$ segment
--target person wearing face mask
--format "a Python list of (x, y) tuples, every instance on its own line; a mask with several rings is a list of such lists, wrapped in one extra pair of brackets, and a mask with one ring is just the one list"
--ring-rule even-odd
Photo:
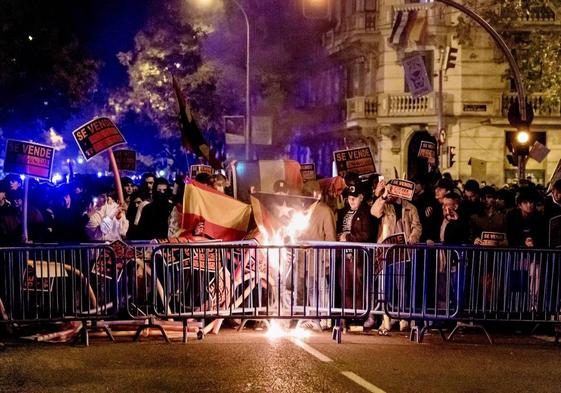
[(153, 200), (143, 208), (139, 223), (139, 227), (141, 238), (145, 240), (156, 239), (166, 239), (168, 236), (168, 219), (172, 209), (173, 205), (169, 199), (169, 185), (166, 179), (162, 178), (157, 178), (154, 183), (153, 192)]
[[(493, 232), (506, 234), (506, 215), (496, 210), (496, 192), (491, 186), (486, 186), (481, 190), (482, 202), (483, 207), (478, 213), (474, 214), (470, 217), (470, 225), (472, 236), (475, 245), (481, 245), (482, 243), (481, 237), (483, 232)], [(505, 240), (496, 246), (507, 246), (506, 237)]]

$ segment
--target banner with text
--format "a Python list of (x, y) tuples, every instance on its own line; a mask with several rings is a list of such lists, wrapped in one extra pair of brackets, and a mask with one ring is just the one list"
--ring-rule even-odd
[(104, 117), (99, 117), (83, 125), (73, 132), (73, 135), (77, 142), (79, 147), (87, 161), (100, 153), (114, 146), (126, 143), (125, 139), (111, 119)]
[(357, 148), (344, 150), (334, 151), (333, 154), (336, 165), (338, 176), (344, 177), (349, 171), (357, 174), (363, 176), (375, 173), (376, 170), (372, 154), (368, 146)]
[(420, 146), (418, 153), (418, 157), (422, 158), (426, 158), (429, 164), (434, 164), (436, 161), (436, 144), (432, 142), (428, 141), (421, 141)]
[(300, 171), (304, 182), (312, 180), (316, 180), (316, 173), (315, 164), (313, 163), (306, 163), (304, 164), (300, 164)]
[(207, 165), (199, 164), (195, 165), (191, 165), (190, 168), (190, 178), (194, 179), (199, 173), (206, 173), (210, 175), (214, 174), (213, 173), (213, 170), (211, 166)]
[(52, 168), (54, 155), (54, 147), (28, 142), (13, 140), (7, 140), (6, 148), (6, 152), (3, 169), (5, 173), (14, 173), (32, 176), (50, 180), (52, 172)]
[(411, 201), (413, 198), (415, 187), (415, 183), (411, 181), (398, 179), (390, 180), (387, 186), (388, 194), (393, 196)]
[[(132, 150), (127, 150), (118, 150), (114, 151), (115, 161), (116, 159), (117, 167), (121, 170), (132, 171), (136, 171), (136, 151)], [(112, 171), (111, 165), (108, 171)]]

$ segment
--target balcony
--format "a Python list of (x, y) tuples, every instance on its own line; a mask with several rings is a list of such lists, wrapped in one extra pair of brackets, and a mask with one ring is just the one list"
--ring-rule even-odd
[(374, 32), (376, 27), (376, 11), (362, 11), (353, 13), (353, 14), (342, 19), (336, 27), (323, 35), (323, 46), (331, 53), (333, 53), (344, 49), (346, 45), (354, 41), (358, 41), (372, 39), (372, 32)]
[[(561, 106), (558, 102), (552, 104), (545, 94), (533, 94), (526, 97), (527, 100), (531, 105), (535, 116), (546, 117), (559, 117), (561, 114)], [(517, 95), (516, 93), (504, 93), (501, 98), (501, 107), (503, 116), (507, 116), (511, 104), (515, 102)]]
[(382, 104), (381, 109), (381, 115), (386, 116), (435, 116), (435, 93), (431, 93), (427, 95), (415, 98), (409, 93), (402, 93), (400, 94), (394, 94), (382, 95), (381, 100)]
[(346, 117), (347, 121), (362, 119), (375, 119), (377, 115), (377, 102), (376, 97), (355, 97), (347, 99), (347, 115)]

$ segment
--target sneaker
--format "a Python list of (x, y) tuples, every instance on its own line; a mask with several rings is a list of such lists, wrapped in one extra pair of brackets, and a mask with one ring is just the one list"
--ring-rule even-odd
[(400, 320), (399, 323), (399, 328), (400, 332), (406, 332), (410, 330), (409, 323), (409, 321), (405, 320)]
[(376, 321), (374, 319), (372, 315), (369, 315), (368, 319), (363, 323), (363, 328), (366, 330), (371, 330), (374, 326)]

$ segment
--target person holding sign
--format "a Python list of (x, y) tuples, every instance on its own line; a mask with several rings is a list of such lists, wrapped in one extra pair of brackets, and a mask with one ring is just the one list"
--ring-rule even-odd
[[(485, 186), (481, 191), (483, 209), (470, 217), (470, 223), (471, 235), (474, 240), (474, 245), (495, 246), (507, 246), (506, 235), (506, 216), (496, 210), (496, 192), (491, 186)], [(492, 237), (490, 233), (495, 233)]]
[(129, 223), (126, 217), (125, 210), (104, 190), (100, 190), (93, 199), (91, 204), (86, 212), (88, 219), (85, 229), (88, 239), (94, 241), (107, 241), (112, 242), (118, 240), (122, 240), (125, 236), (129, 227)]
[[(383, 179), (378, 184), (374, 194), (382, 196), (377, 198), (370, 210), (371, 215), (379, 219), (378, 238), (377, 242), (382, 243), (389, 237), (403, 232), (406, 244), (414, 244), (419, 242), (422, 232), (422, 227), (416, 207), (405, 199), (397, 197), (389, 193), (389, 184), (388, 187)], [(391, 328), (392, 321), (385, 314), (383, 322), (379, 329), (379, 334), (386, 334)], [(366, 329), (373, 327), (374, 320), (371, 316), (364, 324)], [(408, 327), (408, 321), (400, 321), (400, 330), (406, 330)]]
[(389, 194), (384, 179), (378, 183), (375, 193), (383, 195), (375, 201), (370, 210), (371, 214), (380, 220), (379, 224), (378, 241), (380, 243), (389, 236), (402, 232), (405, 234), (407, 244), (414, 244), (419, 242), (422, 232), (422, 228), (419, 216), (416, 207), (408, 201)]

